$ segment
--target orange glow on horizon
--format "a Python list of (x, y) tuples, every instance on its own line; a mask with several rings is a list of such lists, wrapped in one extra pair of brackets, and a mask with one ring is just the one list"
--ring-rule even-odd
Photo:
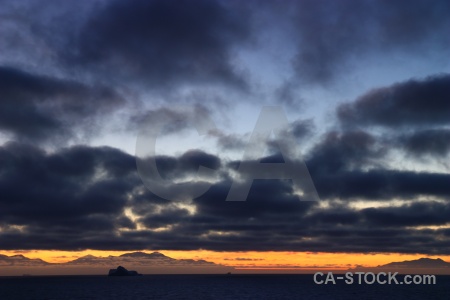
[[(177, 259), (190, 259), (199, 260), (201, 259), (219, 264), (236, 267), (238, 269), (258, 270), (259, 269), (272, 269), (276, 270), (285, 269), (309, 268), (334, 269), (344, 269), (353, 268), (358, 265), (369, 267), (373, 267), (396, 261), (413, 260), (423, 257), (434, 258), (440, 258), (446, 261), (450, 262), (450, 255), (444, 255), (405, 254), (393, 253), (373, 253), (369, 254), (361, 253), (333, 253), (321, 252), (317, 253), (309, 252), (275, 252), (271, 251), (263, 252), (257, 251), (235, 252), (221, 252), (205, 250), (188, 251), (158, 250), (160, 252), (170, 257)], [(70, 251), (43, 250), (3, 251), (0, 250), (0, 254), (11, 255), (21, 254), (29, 258), (39, 258), (52, 263), (63, 263), (87, 255), (92, 255), (101, 257), (105, 257), (110, 255), (115, 256), (134, 251), (102, 251), (98, 250)], [(150, 253), (154, 251), (142, 251), (148, 253)]]

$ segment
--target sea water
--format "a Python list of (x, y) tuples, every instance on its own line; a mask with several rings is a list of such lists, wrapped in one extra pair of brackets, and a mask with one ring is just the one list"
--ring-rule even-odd
[(208, 299), (350, 299), (405, 299), (409, 300), (418, 299), (450, 299), (450, 276), (437, 276), (436, 285), (408, 285), (354, 284), (348, 285), (343, 282), (337, 282), (336, 284), (318, 285), (314, 283), (313, 275), (256, 275), (225, 274), (221, 275), (147, 275), (140, 277), (75, 276), (9, 277), (0, 277), (0, 300), (44, 300), (117, 299), (193, 299), (197, 300)]

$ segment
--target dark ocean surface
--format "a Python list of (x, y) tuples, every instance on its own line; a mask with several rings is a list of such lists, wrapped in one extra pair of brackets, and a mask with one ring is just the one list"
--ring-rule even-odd
[(318, 285), (313, 282), (313, 275), (234, 275), (148, 275), (140, 277), (75, 276), (21, 277), (0, 277), (0, 300), (21, 300), (100, 299), (204, 299), (345, 299), (450, 299), (450, 276), (437, 276), (436, 285), (406, 285), (354, 284), (348, 285), (339, 281), (334, 285)]

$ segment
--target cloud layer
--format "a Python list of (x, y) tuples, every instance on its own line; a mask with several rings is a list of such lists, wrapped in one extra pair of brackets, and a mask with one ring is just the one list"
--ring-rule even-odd
[[(342, 88), (350, 98), (341, 100), (339, 90), (331, 102), (321, 96), (342, 77), (351, 78), (369, 62), (380, 64), (397, 55), (402, 58), (421, 57), (425, 62), (447, 60), (449, 17), (449, 1), (345, 1), (334, 2), (310, 1), (269, 3), (228, 1), (96, 1), (73, 3), (49, 0), (42, 6), (26, 1), (5, 3), (0, 9), (0, 243), (2, 249), (116, 250), (161, 249), (235, 251), (255, 250), (349, 252), (388, 252), (450, 254), (449, 179), (448, 162), (450, 147), (450, 76), (444, 65), (430, 74), (419, 71), (404, 79), (382, 73), (390, 83), (382, 85), (372, 78), (364, 91)], [(292, 121), (283, 133), (264, 144), (270, 150), (257, 159), (264, 163), (283, 161), (278, 149), (286, 145), (288, 132), (303, 146), (304, 154), (289, 159), (300, 169), (305, 162), (322, 201), (313, 202), (290, 180), (254, 180), (247, 201), (225, 201), (233, 182), (243, 187), (248, 179), (237, 175), (238, 165), (248, 163), (235, 156), (243, 153), (251, 132), (232, 132), (233, 127), (244, 127), (253, 121), (250, 108), (276, 102), (270, 95), (278, 95)], [(171, 123), (159, 134), (165, 137), (178, 131), (180, 140), (154, 158), (161, 177), (173, 184), (168, 190), (174, 194), (176, 181), (187, 180), (188, 189), (212, 184), (207, 193), (192, 199), (179, 195), (174, 202), (161, 198), (146, 189), (138, 175), (134, 155), (126, 152), (123, 136), (135, 135), (145, 118), (156, 129), (160, 123)], [(184, 131), (205, 112), (212, 114), (223, 123), (209, 133), (212, 146), (208, 149), (184, 149), (181, 141)], [(200, 165), (213, 169), (216, 175), (200, 180), (194, 179)], [(298, 103), (308, 98), (323, 105), (299, 111)], [(191, 112), (180, 109), (179, 104), (195, 107)], [(273, 66), (284, 60), (285, 66)]]

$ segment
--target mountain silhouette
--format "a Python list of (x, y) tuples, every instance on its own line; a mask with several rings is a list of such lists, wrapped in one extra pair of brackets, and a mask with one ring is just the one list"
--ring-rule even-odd
[(131, 252), (116, 256), (112, 256), (100, 257), (92, 255), (86, 255), (64, 263), (50, 263), (40, 259), (30, 259), (22, 255), (18, 255), (8, 256), (0, 254), (0, 275), (21, 275), (25, 273), (36, 275), (61, 275), (84, 274), (95, 274), (102, 275), (113, 267), (120, 266), (125, 266), (139, 271), (144, 274), (224, 274), (228, 272), (235, 271), (233, 267), (226, 266), (203, 260), (183, 259), (175, 259), (158, 252), (147, 253), (145, 252)]
[(50, 264), (46, 262), (41, 259), (31, 259), (19, 254), (20, 255), (16, 255), (8, 256), (0, 254), (0, 267), (3, 266), (43, 266), (48, 265)]
[(402, 274), (423, 274), (446, 275), (450, 275), (450, 263), (443, 260), (439, 258), (434, 259), (430, 258), (421, 258), (414, 260), (408, 260), (388, 263), (383, 265), (379, 265), (375, 267), (366, 267), (359, 265), (355, 268), (348, 269), (349, 271), (372, 272), (398, 272)]
[(380, 268), (388, 268), (392, 267), (397, 268), (450, 268), (450, 263), (446, 262), (443, 260), (439, 258), (435, 259), (427, 258), (419, 258), (421, 259), (413, 260), (409, 260), (398, 262), (393, 262), (383, 265), (377, 266)]

